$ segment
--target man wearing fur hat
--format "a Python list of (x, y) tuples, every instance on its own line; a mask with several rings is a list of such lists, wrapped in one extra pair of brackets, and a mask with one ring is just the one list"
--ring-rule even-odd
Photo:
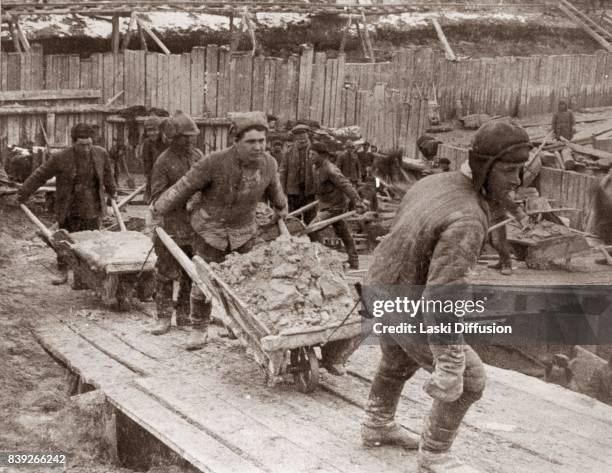
[[(187, 348), (198, 345), (200, 328), (206, 317), (205, 309), (197, 305), (190, 304), (191, 279), (158, 237), (154, 233), (153, 238), (155, 251), (157, 256), (156, 271), (156, 294), (155, 298), (158, 320), (157, 324), (151, 332), (156, 335), (164, 334), (170, 330), (173, 302), (173, 282), (179, 282), (179, 291), (177, 305), (177, 325), (188, 325), (191, 317), (194, 328), (194, 334)], [(202, 152), (194, 146), (194, 139), (199, 133), (198, 127), (187, 114), (179, 112), (170, 119), (165, 119), (162, 125), (170, 140), (169, 147), (159, 155), (152, 166), (151, 175), (151, 202), (155, 202), (162, 194), (184, 176), (192, 166), (203, 157)], [(188, 212), (184, 204), (163, 216), (161, 226), (174, 240), (177, 244), (189, 257), (193, 257), (192, 241), (193, 235)]]
[[(302, 124), (298, 124), (291, 130), (294, 146), (288, 149), (283, 158), (280, 167), (280, 181), (287, 196), (290, 211), (296, 210), (314, 201), (314, 187), (312, 165), (309, 154), (311, 144), (309, 136), (310, 128), (306, 125)], [(303, 217), (306, 224), (310, 223), (316, 214), (316, 210), (312, 209), (303, 213)]]
[[(116, 187), (108, 154), (104, 148), (93, 145), (94, 131), (90, 124), (80, 123), (71, 129), (72, 146), (56, 154), (39, 167), (34, 172), (25, 182), (18, 194), (18, 200), (23, 203), (35, 191), (49, 179), (56, 177), (56, 190), (55, 211), (59, 228), (72, 232), (100, 229), (100, 220), (106, 213), (106, 195), (116, 198)], [(54, 285), (65, 284), (68, 276), (68, 268), (66, 260), (58, 254), (57, 263), (62, 276), (52, 281)], [(76, 274), (74, 284), (76, 289), (84, 287)]]
[[(510, 192), (520, 185), (520, 172), (529, 155), (531, 146), (526, 131), (514, 122), (498, 120), (485, 123), (475, 135), (468, 161), (461, 171), (436, 174), (418, 181), (404, 196), (393, 227), (389, 235), (375, 250), (370, 268), (364, 282), (364, 301), (399, 290), (410, 294), (412, 299), (439, 300), (448, 299), (449, 286), (461, 285), (469, 269), (475, 266), (486, 238), (492, 210), (506, 204)], [(409, 449), (418, 449), (419, 472), (439, 473), (455, 471), (475, 471), (455, 458), (450, 450), (463, 418), (471, 404), (481, 397), (485, 384), (484, 366), (478, 355), (463, 339), (461, 333), (423, 334), (409, 337), (384, 333), (380, 337), (382, 358), (371, 388), (362, 430), (362, 439), (365, 445), (372, 446), (395, 444)], [(425, 386), (425, 390), (433, 399), (433, 405), (426, 417), (420, 440), (413, 438), (393, 421), (404, 385), (421, 366), (433, 373)], [(429, 328), (458, 320), (455, 314), (439, 312), (418, 313), (413, 319)], [(403, 321), (406, 314), (391, 314)]]
[[(194, 194), (200, 194), (191, 217), (191, 225), (194, 231), (193, 252), (208, 262), (220, 262), (231, 252), (245, 253), (251, 250), (256, 241), (257, 229), (255, 214), (256, 204), (264, 199), (269, 200), (281, 219), (287, 216), (287, 202), (280, 183), (275, 159), (266, 152), (266, 134), (268, 130), (266, 116), (261, 112), (249, 112), (234, 115), (232, 129), (234, 144), (226, 149), (211, 153), (199, 161), (180, 179), (160, 196), (154, 204), (154, 210), (161, 215), (168, 215), (183, 207)], [(192, 307), (202, 307), (201, 342), (205, 342), (213, 302), (207, 299), (194, 284), (191, 294)]]
[(156, 160), (160, 155), (168, 146), (168, 140), (160, 130), (161, 119), (156, 116), (149, 116), (144, 123), (144, 128), (146, 136), (143, 144), (141, 153), (143, 165), (143, 170), (146, 181), (146, 186), (144, 198), (147, 203), (151, 199), (151, 178), (153, 166)]

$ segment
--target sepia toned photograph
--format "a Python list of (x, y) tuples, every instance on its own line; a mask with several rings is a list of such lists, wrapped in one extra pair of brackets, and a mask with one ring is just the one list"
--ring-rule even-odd
[(612, 3), (605, 0), (0, 0), (0, 473), (612, 473)]

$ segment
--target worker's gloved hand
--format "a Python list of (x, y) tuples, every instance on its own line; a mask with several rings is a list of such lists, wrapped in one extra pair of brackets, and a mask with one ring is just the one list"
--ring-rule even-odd
[(289, 208), (285, 207), (281, 209), (275, 209), (276, 214), (279, 220), (280, 219), (285, 220), (288, 216), (288, 209)]
[(362, 214), (366, 212), (367, 211), (367, 207), (365, 203), (361, 201), (355, 204), (355, 208), (359, 214)]
[(157, 226), (161, 225), (161, 218), (154, 210), (154, 205), (150, 205), (145, 217), (145, 233), (152, 233)]
[(186, 205), (186, 209), (189, 214), (190, 214), (196, 209), (199, 207), (202, 199), (202, 195), (201, 192), (197, 192), (191, 196)]
[(425, 392), (435, 399), (444, 402), (452, 402), (458, 399), (463, 392), (463, 376), (465, 369), (465, 357), (462, 345), (439, 345), (429, 344), (434, 357), (434, 370), (431, 376), (424, 386)]

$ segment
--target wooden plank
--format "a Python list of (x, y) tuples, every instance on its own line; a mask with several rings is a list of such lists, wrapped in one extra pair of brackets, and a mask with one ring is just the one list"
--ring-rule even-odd
[(0, 90), (5, 91), (7, 90), (8, 78), (8, 54), (5, 52), (0, 52)]
[(157, 106), (167, 111), (170, 111), (170, 92), (169, 88), (170, 66), (170, 55), (158, 54), (157, 59), (158, 63), (157, 64)]
[[(126, 49), (123, 53), (124, 61), (124, 95), (123, 95), (125, 102), (128, 106), (137, 105), (136, 92), (136, 82), (135, 77), (136, 73), (135, 58), (135, 51)], [(114, 88), (114, 93), (118, 92)]]
[(335, 99), (333, 119), (333, 127), (340, 127), (344, 125), (341, 110), (341, 93), (343, 89), (344, 84), (345, 68), (345, 64), (346, 58), (345, 54), (338, 54), (337, 67), (334, 86), (335, 88)]
[(100, 89), (80, 89), (75, 89), (41, 90), (20, 90), (0, 92), (0, 101), (27, 101), (50, 100), (88, 99), (99, 99), (102, 95)]
[(146, 101), (146, 51), (136, 51), (134, 59), (135, 71), (134, 79), (135, 83), (135, 100), (138, 105), (145, 105)]
[(310, 111), (311, 97), (310, 97), (312, 86), (313, 59), (314, 55), (313, 49), (311, 46), (307, 46), (302, 49), (299, 61), (298, 98), (297, 111), (297, 118), (309, 118), (311, 114)]
[(68, 83), (64, 85), (64, 87), (68, 86), (68, 88), (74, 89), (78, 89), (80, 85), (80, 59), (78, 55), (73, 54), (68, 56), (67, 60), (68, 62)]
[(139, 375), (106, 355), (85, 341), (67, 326), (59, 322), (39, 321), (33, 333), (39, 343), (55, 357), (61, 361), (73, 372), (79, 375), (84, 382), (98, 388), (106, 388), (116, 384), (129, 382)]
[(102, 101), (105, 102), (109, 99), (114, 96), (114, 72), (115, 64), (114, 57), (112, 53), (105, 53), (102, 58), (103, 58), (103, 71), (104, 75), (103, 80), (103, 88), (102, 86), (103, 94)]
[[(113, 85), (113, 92), (111, 96), (112, 98), (120, 92), (125, 90), (124, 81), (124, 62), (125, 64), (124, 54), (119, 54), (115, 55), (113, 59), (114, 64)], [(126, 103), (125, 98), (125, 93), (114, 102), (118, 105)]]
[(251, 109), (261, 111), (268, 113), (264, 105), (265, 93), (265, 85), (267, 80), (266, 75), (266, 67), (265, 58), (262, 56), (253, 57), (252, 93), (251, 104)]
[(179, 106), (181, 110), (189, 114), (191, 109), (191, 88), (190, 84), (191, 68), (191, 53), (184, 53), (180, 55), (180, 82), (179, 89), (180, 93), (179, 98)]
[(90, 88), (103, 90), (103, 61), (101, 53), (95, 53), (91, 55), (91, 81)]
[(276, 83), (274, 99), (274, 114), (282, 121), (286, 121), (289, 117), (286, 103), (287, 89), (286, 85), (287, 83), (287, 63), (281, 59), (276, 59)]
[(219, 56), (218, 47), (215, 45), (208, 45), (206, 48), (205, 82), (205, 106), (208, 112), (213, 116), (217, 116), (217, 80)]
[(229, 81), (229, 70), (230, 66), (229, 62), (229, 48), (222, 46), (219, 50), (218, 75), (217, 90), (218, 97), (217, 102), (217, 117), (226, 117), (229, 110), (229, 100), (230, 96)]
[(171, 54), (168, 58), (168, 110), (172, 116), (176, 110), (180, 110), (181, 94), (180, 88), (181, 80), (181, 64), (182, 62), (181, 55)]
[(205, 82), (206, 60), (206, 47), (195, 47), (191, 53), (191, 76), (190, 80), (191, 92), (191, 96), (190, 100), (191, 104), (191, 115), (203, 115), (205, 108)]
[(287, 112), (287, 118), (293, 120), (297, 119), (298, 89), (299, 63), (298, 55), (293, 54), (288, 58), (287, 65), (287, 83), (289, 87), (287, 88), (286, 105), (288, 107)]
[(91, 84), (92, 64), (91, 59), (84, 59), (80, 61), (80, 72), (79, 89), (91, 89)]
[(20, 73), (21, 53), (8, 53), (8, 71), (7, 90), (20, 90)]
[(336, 472), (340, 471), (333, 465), (321, 460), (315, 452), (307, 452), (300, 449), (286, 439), (256, 420), (246, 412), (236, 409), (220, 396), (216, 396), (199, 386), (188, 383), (177, 384), (175, 380), (166, 381), (159, 378), (143, 380), (138, 384), (154, 397), (170, 405), (177, 413), (190, 419), (203, 430), (209, 433), (226, 445), (232, 445), (240, 449), (241, 456), (251, 462), (262, 466), (266, 471), (284, 473), (288, 471), (323, 471)]
[(325, 86), (326, 60), (326, 53), (317, 52), (315, 53), (312, 76), (311, 99), (311, 110), (310, 119), (318, 121), (320, 124), (323, 120), (323, 112), (325, 100), (325, 95), (326, 91)]
[(104, 390), (108, 400), (118, 409), (201, 471), (216, 473), (231, 473), (236, 472), (263, 473), (264, 470), (243, 458), (239, 453), (227, 446), (219, 443), (218, 439), (189, 422), (176, 413), (134, 387), (123, 385), (115, 388)]
[(157, 88), (158, 90), (158, 54), (154, 53), (146, 53), (145, 59), (146, 61), (145, 100), (145, 106), (149, 108), (152, 107), (158, 107)]

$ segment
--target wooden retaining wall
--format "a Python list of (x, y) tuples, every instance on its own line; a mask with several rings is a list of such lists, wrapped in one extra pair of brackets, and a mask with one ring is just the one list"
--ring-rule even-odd
[[(564, 212), (560, 214), (570, 219), (571, 227), (587, 232), (589, 228), (589, 220), (591, 216), (594, 193), (601, 178), (597, 176), (543, 167), (536, 181), (536, 187), (541, 195), (553, 200), (551, 204), (553, 208), (578, 208), (581, 212)], [(441, 145), (438, 150), (438, 156), (448, 158), (451, 162), (451, 170), (459, 170), (460, 166), (468, 159), (468, 149), (446, 145)]]
[[(235, 54), (230, 56), (228, 48), (209, 45), (195, 48), (189, 53), (168, 55), (130, 50), (119, 54), (97, 53), (88, 58), (81, 58), (77, 55), (43, 55), (40, 47), (34, 47), (32, 54), (0, 53), (0, 91), (23, 91), (74, 89), (99, 90), (102, 105), (123, 91), (113, 105), (138, 105), (161, 108), (173, 112), (180, 109), (194, 116), (226, 117), (232, 111), (259, 110), (279, 116), (280, 120), (311, 119), (331, 128), (354, 124), (361, 126), (367, 139), (380, 148), (404, 147), (407, 156), (416, 156), (415, 140), (427, 127), (425, 104), (435, 87), (443, 117), (453, 116), (460, 106), (460, 113), (484, 112), (494, 115), (532, 114), (551, 111), (560, 97), (569, 99), (573, 107), (612, 104), (612, 54), (602, 52), (592, 55), (483, 58), (452, 63), (429, 48), (398, 51), (391, 62), (371, 64), (346, 64), (344, 55), (332, 59), (307, 47), (298, 55), (292, 55), (286, 59)], [(29, 141), (43, 144), (38, 124), (41, 116), (0, 119), (0, 148)], [(52, 142), (58, 145), (67, 144), (70, 126), (80, 120), (100, 123), (101, 116), (79, 116), (67, 114), (56, 119)]]
[(602, 50), (595, 54), (482, 58), (451, 62), (445, 59), (444, 55), (429, 48), (396, 51), (391, 62), (346, 64), (347, 81), (354, 82), (359, 89), (372, 89), (378, 81), (386, 83), (391, 87), (431, 97), (435, 88), (442, 115), (446, 118), (473, 113), (487, 113), (491, 115), (525, 116), (552, 112), (560, 99), (568, 100), (572, 108), (606, 105), (612, 104), (612, 54)]

